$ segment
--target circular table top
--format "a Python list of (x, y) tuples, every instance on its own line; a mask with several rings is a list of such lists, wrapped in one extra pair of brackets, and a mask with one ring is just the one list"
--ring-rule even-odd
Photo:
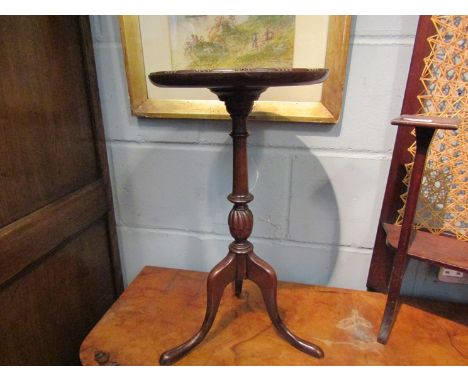
[(256, 69), (244, 69), (192, 70), (166, 71), (154, 72), (149, 75), (150, 80), (154, 85), (162, 87), (189, 87), (194, 88), (198, 87), (209, 88), (255, 87), (289, 86), (314, 84), (322, 82), (328, 77), (329, 70), (323, 68), (313, 69), (295, 68), (291, 69), (269, 68), (260, 68)]

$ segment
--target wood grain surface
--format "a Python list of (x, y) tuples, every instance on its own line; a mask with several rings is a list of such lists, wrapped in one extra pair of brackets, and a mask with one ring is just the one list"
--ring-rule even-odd
[[(216, 320), (206, 339), (192, 352), (180, 361), (176, 365), (468, 365), (468, 306), (464, 305), (412, 299), (404, 299), (391, 338), (386, 346), (377, 343), (376, 338), (385, 303), (385, 294), (279, 282), (278, 301), (282, 316), (289, 327), (302, 338), (316, 342), (323, 348), (326, 356), (322, 359), (313, 358), (292, 347), (277, 335), (265, 311), (259, 289), (246, 279), (241, 297), (237, 299), (231, 286), (226, 288)], [(81, 347), (80, 357), (83, 365), (156, 365), (161, 352), (186, 340), (199, 328), (205, 312), (206, 298), (206, 273), (146, 266), (139, 275), (88, 335)]]
[(460, 126), (462, 120), (455, 118), (439, 117), (437, 116), (413, 115), (404, 114), (394, 119), (391, 122), (392, 125), (402, 126), (417, 127), (422, 127), (436, 129), (457, 130)]
[(3, 58), (0, 65), (2, 75), (0, 79), (0, 106), (2, 122), (0, 130), (0, 179), (1, 183), (0, 204), (0, 227), (7, 225), (88, 184), (98, 180), (100, 176), (90, 121), (90, 113), (85, 81), (78, 18), (56, 17), (2, 16), (0, 20), (0, 52)]
[(28, 215), (0, 229), (0, 282), (1, 286), (12, 279), (27, 268), (31, 263), (40, 261), (41, 257), (46, 255), (72, 236), (78, 233), (89, 226), (89, 221), (94, 222), (106, 213), (105, 191), (101, 181), (96, 181), (47, 205)]
[(65, 243), (40, 261), (31, 265), (24, 277), (5, 288), (0, 288), (0, 309), (1, 313), (0, 328), (0, 365), (79, 365), (78, 349), (84, 337), (115, 299), (107, 242), (107, 227), (103, 217), (81, 233)]
[(0, 365), (79, 365), (79, 347), (85, 336), (116, 299), (123, 289), (105, 144), (88, 16), (0, 16), (0, 123)]
[[(464, 272), (468, 270), (468, 242), (463, 241), (452, 237), (437, 235), (423, 231), (413, 230), (412, 237), (408, 251), (408, 255), (416, 259), (429, 262), (435, 264)], [(397, 248), (401, 230), (401, 226), (390, 224), (384, 224), (384, 228), (387, 233), (387, 242), (393, 248)]]

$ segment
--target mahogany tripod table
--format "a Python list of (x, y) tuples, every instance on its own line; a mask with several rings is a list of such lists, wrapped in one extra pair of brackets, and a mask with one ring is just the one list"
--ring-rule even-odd
[(262, 293), (266, 308), (273, 324), (281, 336), (297, 349), (320, 359), (324, 354), (321, 348), (294, 335), (281, 320), (277, 305), (277, 278), (274, 269), (254, 253), (252, 243), (247, 240), (252, 232), (253, 224), (253, 215), (247, 204), (253, 200), (253, 195), (249, 192), (248, 181), (247, 140), (248, 134), (246, 122), (254, 103), (268, 87), (316, 84), (324, 81), (328, 75), (328, 69), (254, 69), (249, 70), (177, 71), (156, 72), (149, 75), (151, 82), (157, 86), (170, 87), (207, 88), (218, 96), (220, 100), (225, 102), (226, 108), (232, 119), (233, 159), (233, 191), (227, 197), (234, 205), (228, 217), (229, 230), (235, 240), (230, 244), (227, 256), (212, 269), (207, 278), (207, 307), (204, 321), (198, 332), (186, 342), (162, 354), (159, 361), (161, 365), (170, 365), (183, 357), (203, 340), (212, 326), (225, 288), (229, 283), (234, 282), (235, 295), (240, 298), (243, 279), (249, 279), (258, 285)]

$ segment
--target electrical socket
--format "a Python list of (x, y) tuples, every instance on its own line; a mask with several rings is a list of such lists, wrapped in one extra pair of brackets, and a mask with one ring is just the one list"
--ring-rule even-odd
[(468, 284), (468, 274), (455, 270), (442, 267), (439, 270), (438, 278), (439, 280), (444, 282), (453, 283)]

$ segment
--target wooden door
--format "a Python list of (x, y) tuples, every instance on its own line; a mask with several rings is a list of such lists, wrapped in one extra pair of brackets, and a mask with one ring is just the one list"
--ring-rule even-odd
[(79, 364), (79, 346), (84, 337), (122, 291), (122, 280), (117, 246), (105, 147), (100, 111), (88, 18), (75, 16), (8, 16), (0, 19), (0, 365), (60, 365)]

